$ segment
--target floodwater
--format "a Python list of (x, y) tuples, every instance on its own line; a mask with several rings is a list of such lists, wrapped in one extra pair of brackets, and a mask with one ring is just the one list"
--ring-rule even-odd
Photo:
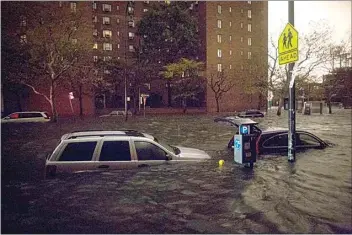
[[(260, 156), (252, 171), (233, 163), (233, 153), (226, 149), (228, 141), (233, 134), (233, 128), (213, 123), (214, 116), (202, 115), (134, 117), (126, 123), (121, 119), (106, 119), (64, 120), (57, 124), (2, 125), (2, 233), (352, 233), (352, 223), (351, 110), (334, 110), (334, 114), (304, 116), (297, 113), (297, 129), (307, 130), (335, 145), (323, 150), (311, 150), (296, 154), (297, 160), (294, 164), (287, 162), (287, 156)], [(43, 180), (43, 170), (45, 153), (54, 147), (62, 134), (73, 130), (94, 129), (111, 129), (133, 128), (152, 134), (172, 144), (204, 149), (214, 158), (210, 161), (195, 163), (181, 163), (129, 170), (90, 172), (62, 175), (53, 179)], [(263, 119), (259, 119), (260, 127), (287, 127), (287, 112), (278, 118), (273, 110)], [(226, 163), (220, 168), (217, 163), (222, 158)]]

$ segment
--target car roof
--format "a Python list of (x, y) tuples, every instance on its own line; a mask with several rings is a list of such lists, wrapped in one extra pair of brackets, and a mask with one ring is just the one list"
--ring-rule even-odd
[(61, 140), (73, 139), (77, 138), (92, 137), (104, 137), (111, 136), (109, 137), (118, 136), (123, 136), (142, 137), (146, 137), (152, 139), (154, 139), (154, 137), (148, 134), (139, 132), (134, 130), (124, 130), (108, 131), (94, 130), (91, 130), (87, 131), (77, 131), (65, 134), (61, 137)]
[(229, 116), (227, 117), (223, 117), (215, 118), (214, 120), (215, 122), (224, 123), (228, 123), (234, 126), (239, 127), (241, 125), (246, 125), (250, 124), (257, 125), (258, 123), (248, 118), (241, 118), (237, 116)]
[(20, 112), (14, 112), (10, 114), (17, 113), (45, 113), (45, 111), (22, 111)]

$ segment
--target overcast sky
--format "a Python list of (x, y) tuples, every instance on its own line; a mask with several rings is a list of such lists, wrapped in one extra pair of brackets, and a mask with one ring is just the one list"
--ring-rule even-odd
[[(351, 35), (351, 1), (294, 1), (295, 14), (294, 15), (295, 27), (300, 35), (307, 34), (311, 29), (309, 24), (311, 21), (318, 22), (324, 20), (333, 30), (333, 34), (332, 39), (337, 43), (341, 42), (341, 40), (348, 40)], [(269, 49), (270, 47), (270, 37), (272, 36), (276, 43), (281, 33), (288, 21), (288, 1), (269, 1), (268, 22)], [(323, 70), (317, 70), (312, 73), (319, 77), (325, 73)]]
[[(308, 33), (309, 29), (308, 23), (311, 21), (315, 21), (326, 20), (330, 26), (334, 29), (333, 39), (338, 42), (342, 39), (351, 35), (351, 1), (294, 1), (295, 13), (295, 27), (299, 33)], [(288, 1), (269, 1), (269, 29), (269, 39), (271, 35), (276, 40), (277, 40), (286, 23), (288, 22)]]

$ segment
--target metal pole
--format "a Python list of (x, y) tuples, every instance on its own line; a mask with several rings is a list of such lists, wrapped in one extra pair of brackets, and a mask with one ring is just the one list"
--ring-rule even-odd
[[(293, 82), (292, 86), (290, 83), (289, 92), (289, 123), (288, 144), (288, 161), (291, 162), (295, 162), (295, 157), (296, 141), (295, 134), (296, 130), (295, 123), (296, 122), (295, 118), (296, 118), (295, 114), (296, 110), (295, 105), (295, 82)], [(288, 13), (289, 23), (293, 25), (294, 27), (294, 1), (288, 1)], [(288, 76), (289, 82), (293, 79), (292, 75), (292, 71), (294, 66), (294, 62), (289, 64)]]

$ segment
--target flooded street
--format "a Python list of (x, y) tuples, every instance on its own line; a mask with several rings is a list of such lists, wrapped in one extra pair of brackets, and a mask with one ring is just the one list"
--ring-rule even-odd
[[(122, 118), (62, 120), (58, 123), (17, 125), (2, 125), (2, 233), (352, 233), (351, 110), (338, 109), (331, 115), (314, 114), (308, 117), (297, 113), (297, 128), (309, 131), (334, 145), (322, 150), (311, 150), (296, 154), (297, 160), (293, 165), (287, 161), (287, 156), (260, 156), (252, 171), (233, 162), (233, 153), (226, 148), (229, 140), (234, 133), (234, 128), (214, 123), (214, 116), (202, 115), (133, 117), (126, 124)], [(212, 156), (212, 160), (195, 163), (169, 163), (165, 165), (128, 170), (89, 172), (62, 175), (52, 179), (43, 180), (45, 154), (54, 148), (62, 134), (76, 130), (113, 130), (126, 128), (134, 129), (151, 134), (172, 144), (203, 149)], [(264, 119), (257, 119), (261, 128), (272, 127), (287, 127), (287, 112), (278, 118), (273, 109)], [(225, 160), (224, 166), (219, 167), (217, 162), (221, 159)]]

